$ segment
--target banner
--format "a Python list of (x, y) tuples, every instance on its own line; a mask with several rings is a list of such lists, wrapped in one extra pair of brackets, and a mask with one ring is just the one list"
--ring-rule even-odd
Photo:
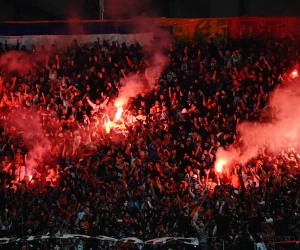
[(206, 43), (209, 38), (212, 37), (218, 41), (222, 40), (226, 37), (227, 31), (227, 19), (221, 18), (207, 19), (203, 18), (201, 19), (169, 18), (171, 19), (164, 18), (156, 19), (155, 25), (162, 26), (173, 26), (173, 35), (175, 40), (181, 40), (188, 41), (192, 40), (198, 42)]
[(228, 19), (227, 29), (228, 31), (228, 38), (238, 38), (236, 37), (244, 38), (250, 35), (253, 35), (255, 39), (260, 40), (276, 39), (281, 40), (285, 38), (289, 38), (293, 40), (300, 40), (299, 26), (300, 24), (300, 18), (296, 17), (240, 17), (238, 18), (232, 18)]
[(63, 41), (59, 43), (69, 42), (75, 37), (81, 43), (90, 43), (97, 40), (97, 36), (111, 40), (116, 40), (130, 44), (136, 39), (142, 44), (146, 44), (152, 39), (159, 39), (164, 40), (169, 37), (177, 41), (193, 41), (202, 44), (206, 44), (208, 39), (212, 37), (218, 42), (224, 39), (233, 38), (245, 38), (251, 35), (257, 40), (265, 40), (270, 39), (281, 40), (287, 38), (294, 40), (300, 40), (300, 34), (298, 30), (300, 23), (300, 17), (239, 17), (235, 18), (162, 18), (118, 21), (81, 21), (37, 22), (8, 22), (0, 23), (0, 37), (2, 44), (7, 39), (21, 37), (25, 44), (30, 46), (34, 43), (38, 48), (41, 43), (47, 46), (57, 40)]

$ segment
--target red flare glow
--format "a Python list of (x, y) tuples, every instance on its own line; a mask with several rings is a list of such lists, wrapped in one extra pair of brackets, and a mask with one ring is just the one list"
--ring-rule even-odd
[(121, 117), (123, 112), (123, 108), (122, 107), (118, 107), (117, 110), (116, 114), (115, 115), (115, 121), (118, 121)]
[(219, 173), (221, 173), (223, 169), (223, 166), (228, 162), (224, 159), (221, 159), (217, 160), (217, 161), (215, 165), (215, 170)]
[(292, 77), (294, 78), (298, 77), (298, 73), (297, 70), (294, 70), (292, 73)]
[(107, 134), (110, 133), (111, 126), (111, 122), (108, 116), (106, 114), (104, 118), (103, 126)]

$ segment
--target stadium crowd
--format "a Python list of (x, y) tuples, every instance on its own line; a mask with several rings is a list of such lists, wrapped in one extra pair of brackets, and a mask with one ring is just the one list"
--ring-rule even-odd
[[(158, 47), (155, 40), (141, 46), (137, 40), (132, 44), (96, 40), (93, 46), (89, 47), (74, 40), (66, 48), (59, 44), (53, 44), (50, 49), (21, 46), (5, 42), (0, 48), (1, 59), (8, 53), (22, 53), (34, 60), (22, 69), (11, 71), (2, 64), (0, 80), (0, 131), (0, 154), (1, 158), (0, 181), (1, 210), (0, 237), (20, 237), (32, 235), (67, 234), (102, 235), (116, 238), (133, 237), (145, 240), (161, 237), (198, 237), (200, 249), (222, 249), (223, 245), (217, 239), (224, 239), (224, 249), (253, 249), (255, 243), (258, 249), (280, 249), (275, 245), (270, 244), (277, 236), (290, 240), (300, 239), (300, 211), (299, 178), (300, 148), (293, 145), (275, 153), (262, 148), (254, 159), (243, 165), (235, 165), (225, 178), (215, 171), (216, 153), (219, 147), (244, 147), (243, 142), (236, 131), (237, 124), (243, 121), (272, 122), (268, 112), (268, 100), (272, 90), (293, 80), (291, 72), (299, 69), (299, 47), (291, 40), (259, 42), (250, 36), (246, 39), (228, 39), (218, 43), (212, 38), (204, 45), (191, 42), (170, 43)], [(153, 89), (142, 91), (128, 100), (121, 117), (114, 128), (107, 130), (103, 125), (108, 119), (113, 121), (116, 110), (114, 102), (121, 93), (124, 80), (133, 75), (138, 76), (144, 81), (148, 81), (146, 74), (153, 63), (153, 56), (158, 49), (167, 59), (160, 76), (155, 79)], [(71, 241), (63, 249), (89, 249), (93, 247), (78, 241)], [(166, 246), (173, 249), (182, 249), (180, 244)], [(55, 249), (48, 246), (41, 244), (39, 249)], [(293, 249), (299, 249), (299, 244), (292, 244)], [(136, 246), (123, 244), (124, 249)]]

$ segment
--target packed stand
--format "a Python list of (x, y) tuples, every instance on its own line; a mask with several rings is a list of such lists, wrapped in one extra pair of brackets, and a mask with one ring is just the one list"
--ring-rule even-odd
[(300, 235), (299, 173), (300, 148), (294, 147), (284, 148), (276, 154), (271, 154), (263, 149), (247, 164), (234, 166), (225, 178), (215, 171), (214, 165), (218, 148), (233, 145), (237, 148), (243, 148), (243, 142), (236, 131), (236, 125), (245, 120), (261, 122), (270, 122), (267, 103), (271, 93), (277, 86), (292, 81), (290, 71), (299, 68), (298, 48), (294, 42), (289, 40), (259, 43), (250, 36), (243, 40), (223, 40), (218, 44), (211, 38), (206, 45), (180, 42), (159, 47), (167, 62), (151, 91), (145, 90), (128, 100), (121, 118), (126, 129), (107, 131), (103, 126), (107, 118), (112, 120), (117, 110), (114, 106), (114, 101), (122, 92), (123, 80), (135, 74), (147, 82), (145, 74), (153, 62), (153, 57), (158, 47), (154, 40), (142, 46), (137, 42), (130, 44), (97, 40), (91, 48), (74, 40), (66, 49), (62, 49), (60, 44), (53, 44), (48, 51), (43, 46), (39, 49), (5, 43), (0, 49), (1, 58), (10, 53), (22, 53), (22, 58), (29, 58), (27, 68), (11, 71), (3, 66), (0, 77), (1, 111), (1, 127), (0, 146), (2, 163), (1, 168), (1, 237), (10, 237), (53, 234), (81, 234), (93, 236), (103, 235), (117, 238), (134, 237), (144, 240), (162, 237), (198, 237), (201, 249), (222, 249), (222, 238), (226, 249), (253, 249), (253, 243), (273, 241), (275, 236), (291, 236), (299, 240)]

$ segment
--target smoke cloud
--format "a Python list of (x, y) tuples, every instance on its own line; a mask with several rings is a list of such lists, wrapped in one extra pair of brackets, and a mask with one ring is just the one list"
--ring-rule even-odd
[(167, 63), (167, 59), (162, 53), (156, 52), (151, 61), (151, 66), (145, 70), (145, 75), (130, 75), (126, 78), (121, 80), (122, 87), (120, 91), (119, 96), (116, 100), (116, 106), (122, 106), (127, 103), (129, 98), (137, 96), (139, 93), (143, 92), (146, 94), (150, 93), (153, 90), (154, 86)]
[(127, 103), (129, 98), (134, 97), (140, 93), (144, 89), (148, 89), (149, 87), (147, 83), (141, 79), (142, 78), (136, 75), (132, 75), (125, 79), (122, 79), (121, 81), (122, 87), (120, 91), (119, 95), (115, 102), (116, 104), (116, 106), (123, 106)]
[(265, 148), (269, 152), (279, 152), (282, 148), (293, 147), (297, 147), (300, 137), (300, 93), (297, 85), (299, 82), (294, 83), (288, 83), (283, 86), (279, 85), (270, 98), (267, 108), (265, 108), (264, 115), (268, 116), (269, 122), (248, 122), (248, 121), (238, 124), (237, 129), (239, 133), (239, 141), (243, 143), (243, 147), (240, 147), (240, 151), (230, 145), (226, 152), (223, 148), (219, 148), (216, 155), (216, 167), (220, 161), (229, 163), (235, 161), (239, 163), (244, 163), (257, 156), (259, 150)]
[[(41, 159), (42, 156), (46, 154), (47, 151), (50, 147), (50, 143), (45, 136), (45, 132), (42, 126), (41, 122), (34, 113), (27, 109), (16, 109), (9, 117), (7, 124), (17, 135), (21, 137), (25, 144), (28, 149), (36, 159)], [(12, 73), (25, 74), (34, 68), (37, 63), (44, 60), (43, 56), (34, 54), (29, 54), (23, 51), (16, 51), (12, 50), (7, 52), (0, 56), (0, 69)]]
[(7, 124), (16, 134), (20, 138), (21, 138), (28, 150), (28, 152), (32, 157), (31, 161), (40, 161), (51, 149), (51, 143), (48, 137), (47, 131), (49, 130), (48, 125), (45, 121), (41, 121), (32, 111), (25, 109), (16, 109), (9, 117)]
[[(44, 156), (49, 156), (49, 152), (53, 149), (53, 145), (57, 144), (55, 141), (57, 135), (51, 135), (50, 131), (57, 131), (57, 126), (50, 121), (47, 122), (41, 119), (33, 112), (27, 109), (16, 109), (7, 121), (7, 125), (13, 128), (24, 142), (30, 153), (32, 162), (31, 165), (41, 161)], [(124, 106), (131, 97), (135, 97), (142, 92), (149, 93), (153, 90), (154, 86), (165, 67), (168, 62), (168, 58), (164, 55), (156, 51), (157, 47), (147, 59), (149, 65), (146, 70), (138, 74), (133, 73), (126, 78), (121, 80), (122, 86), (120, 90), (119, 96), (115, 102), (115, 106), (120, 107)], [(0, 56), (0, 70), (12, 73), (25, 74), (40, 66), (44, 67), (45, 61), (45, 55), (42, 53), (27, 53), (27, 52), (11, 50)], [(145, 40), (149, 41), (148, 36), (145, 38), (142, 33), (140, 34), (136, 34), (135, 37), (142, 45), (146, 44)], [(139, 30), (143, 30), (143, 26), (147, 24), (141, 21), (137, 29)], [(58, 47), (63, 44), (62, 40), (58, 39)], [(161, 40), (165, 40), (161, 37), (166, 35), (164, 34), (160, 34)], [(141, 36), (141, 40), (139, 39), (139, 35)]]
[(9, 71), (7, 72), (12, 72), (25, 73), (31, 70), (36, 63), (41, 60), (45, 60), (40, 55), (30, 54), (27, 53), (22, 51), (16, 51), (12, 50), (7, 52), (0, 56), (0, 69), (4, 70), (2, 69)]

